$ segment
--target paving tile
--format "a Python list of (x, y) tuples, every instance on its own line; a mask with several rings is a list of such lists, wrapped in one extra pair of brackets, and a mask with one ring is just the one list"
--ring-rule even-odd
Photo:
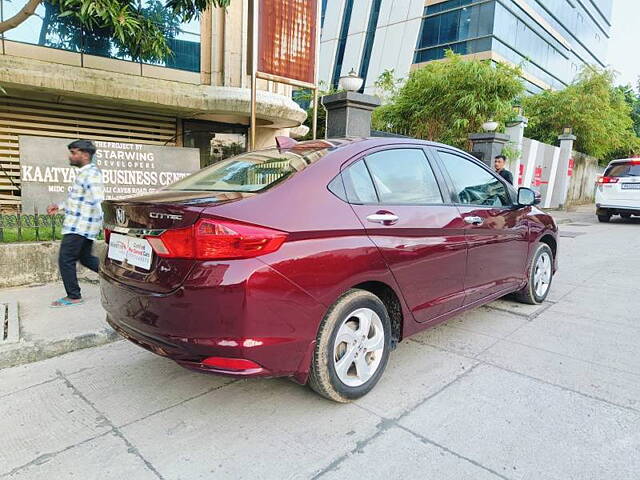
[(56, 380), (4, 397), (0, 403), (0, 419), (2, 419), (2, 433), (0, 437), (0, 475), (26, 464), (41, 456), (62, 450), (83, 441), (94, 437), (110, 429), (102, 417), (61, 380)]
[(527, 323), (527, 319), (523, 317), (484, 306), (469, 311), (457, 316), (446, 322), (447, 326), (460, 328), (477, 333), (497, 338), (502, 338), (512, 333), (523, 325)]
[(565, 356), (505, 341), (501, 341), (478, 356), (480, 360), (561, 386), (623, 406), (640, 410), (640, 376), (570, 358)]
[(636, 286), (629, 286), (622, 289), (614, 289), (608, 292), (605, 288), (588, 287), (582, 286), (575, 289), (565, 296), (562, 301), (552, 306), (550, 310), (556, 312), (568, 313), (574, 315), (578, 315), (594, 320), (600, 323), (608, 323), (625, 325), (640, 328), (640, 277)]
[(490, 308), (515, 314), (527, 317), (539, 313), (549, 306), (547, 304), (535, 305), (524, 304), (512, 299), (509, 297), (505, 297), (492, 302), (486, 305)]
[(452, 327), (446, 325), (440, 325), (409, 337), (414, 341), (424, 344), (433, 346), (447, 350), (456, 353), (473, 356), (483, 351), (498, 340), (494, 337)]
[(599, 480), (604, 479), (629, 480), (636, 479), (640, 468), (640, 415), (635, 413), (509, 372), (489, 366), (479, 366), (440, 394), (432, 398), (401, 419), (400, 424), (436, 443), (511, 479), (562, 479)]
[(459, 458), (448, 452), (431, 444), (423, 442), (414, 435), (397, 427), (393, 427), (379, 436), (358, 451), (343, 461), (333, 470), (319, 477), (323, 480), (339, 479), (361, 477), (366, 472), (365, 477), (369, 480), (378, 480), (419, 478), (443, 480), (486, 480), (499, 479), (500, 477), (478, 466)]
[(599, 322), (574, 313), (560, 312), (549, 310), (515, 332), (506, 340), (568, 356), (575, 359), (591, 362), (636, 374), (640, 374), (640, 344), (638, 340), (640, 333), (636, 327), (627, 327)]
[(74, 385), (112, 422), (118, 426), (128, 423), (192, 397), (230, 383), (232, 378), (193, 372), (181, 367), (171, 360), (160, 357), (130, 344), (123, 349), (129, 352), (127, 356), (120, 354), (107, 356), (99, 362), (94, 363), (93, 367), (69, 376)]
[(112, 432), (102, 436), (30, 465), (11, 476), (11, 480), (49, 480), (53, 479), (86, 480), (90, 479), (111, 480), (133, 479), (138, 480), (157, 480), (157, 476), (145, 465), (144, 461), (130, 451), (125, 442)]
[(356, 403), (386, 418), (395, 418), (456, 379), (460, 375), (477, 363), (464, 357), (436, 349), (432, 347), (415, 342), (403, 341), (391, 355), (386, 369), (380, 381), (370, 393), (360, 399)]
[(381, 418), (353, 404), (338, 404), (324, 399), (307, 389), (287, 380), (255, 380), (239, 382), (125, 427), (122, 432), (159, 471), (165, 479), (202, 479), (309, 478), (348, 451), (354, 449), (357, 443), (372, 436), (376, 431)]

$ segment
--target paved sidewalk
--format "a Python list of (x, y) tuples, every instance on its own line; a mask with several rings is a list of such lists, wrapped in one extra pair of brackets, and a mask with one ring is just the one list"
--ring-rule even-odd
[(334, 404), (287, 380), (236, 380), (191, 372), (124, 341), (0, 371), (0, 479), (144, 479), (272, 479), (281, 480), (362, 478), (373, 479), (419, 478), (445, 480), (637, 480), (640, 469), (640, 322), (637, 311), (640, 294), (640, 256), (635, 252), (640, 232), (640, 219), (600, 224), (586, 206), (561, 225), (560, 270), (553, 283), (550, 300), (541, 307), (524, 306), (505, 300), (469, 312), (403, 341), (390, 357), (388, 368), (375, 390), (351, 405)]
[(36, 361), (80, 349), (104, 344), (121, 338), (105, 323), (105, 313), (101, 306), (99, 288), (96, 281), (92, 283), (80, 282), (85, 303), (77, 306), (54, 309), (48, 307), (51, 302), (65, 295), (62, 282), (37, 286), (0, 289), (0, 304), (5, 303), (17, 302), (19, 321), (19, 341), (14, 343), (0, 344), (0, 368)]

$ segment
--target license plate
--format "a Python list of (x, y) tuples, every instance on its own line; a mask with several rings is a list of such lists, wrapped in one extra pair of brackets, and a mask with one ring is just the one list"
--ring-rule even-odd
[(622, 183), (621, 186), (622, 189), (631, 189), (640, 190), (640, 183)]
[(142, 269), (149, 270), (151, 266), (153, 255), (152, 247), (146, 239), (129, 236), (115, 233), (111, 233), (107, 256), (111, 259), (123, 262), (125, 261), (130, 265), (142, 268)]

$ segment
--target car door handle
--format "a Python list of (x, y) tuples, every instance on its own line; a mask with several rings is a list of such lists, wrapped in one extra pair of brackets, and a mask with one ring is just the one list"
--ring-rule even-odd
[(387, 224), (391, 224), (396, 223), (400, 218), (396, 215), (391, 213), (376, 213), (370, 215), (366, 217), (368, 221), (374, 223)]
[(482, 217), (476, 216), (466, 216), (468, 217), (464, 217), (464, 221), (468, 224), (477, 225), (482, 225), (484, 221)]

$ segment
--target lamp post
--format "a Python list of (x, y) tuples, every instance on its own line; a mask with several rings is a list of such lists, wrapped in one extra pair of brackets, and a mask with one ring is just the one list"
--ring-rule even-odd
[(351, 92), (357, 92), (362, 86), (364, 80), (358, 76), (353, 68), (348, 74), (348, 75), (340, 77), (338, 82), (340, 89)]

